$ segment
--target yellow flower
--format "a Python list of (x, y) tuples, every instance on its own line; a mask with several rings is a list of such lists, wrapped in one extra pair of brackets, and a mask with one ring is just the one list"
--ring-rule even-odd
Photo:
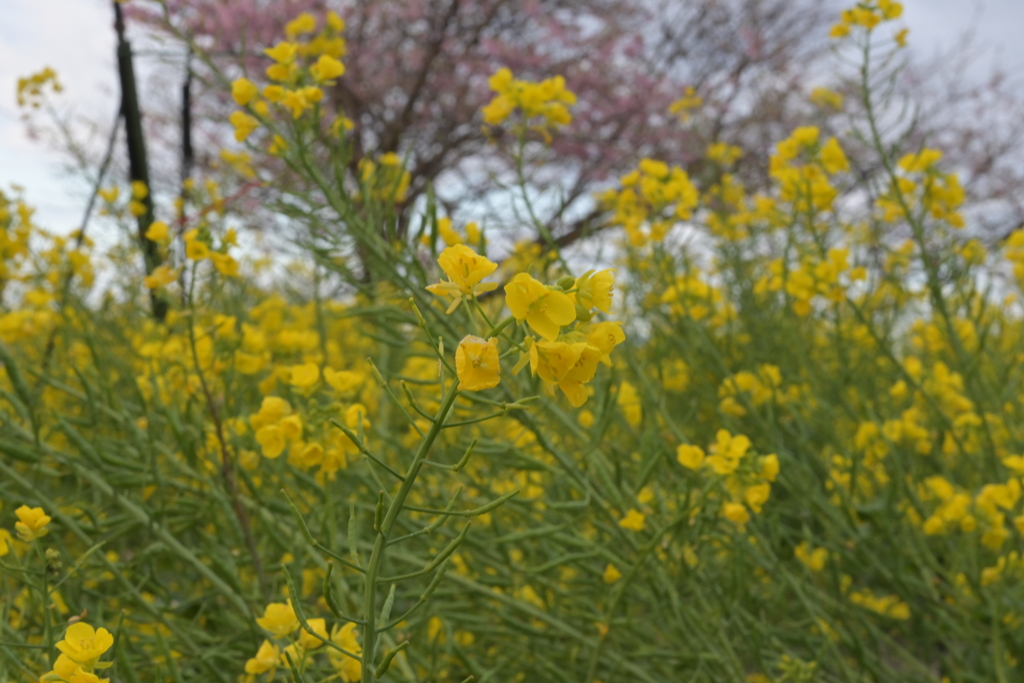
[(269, 56), (279, 64), (289, 64), (294, 61), (298, 47), (296, 44), (288, 42), (280, 42), (272, 48), (268, 48), (264, 50), (265, 54)]
[(625, 341), (626, 336), (621, 327), (622, 323), (618, 321), (603, 321), (586, 327), (582, 329), (587, 335), (587, 343), (599, 349), (601, 353), (601, 362), (608, 366), (612, 365), (610, 354), (617, 345)]
[(258, 87), (247, 78), (241, 77), (232, 82), (232, 95), (236, 103), (240, 106), (245, 106), (251, 102), (258, 96), (259, 92)]
[(849, 163), (845, 155), (836, 138), (832, 137), (821, 147), (820, 156), (822, 165), (829, 174), (835, 174), (841, 172), (849, 171)]
[(258, 373), (266, 364), (266, 358), (261, 355), (252, 354), (239, 350), (235, 352), (235, 366), (238, 372), (244, 375), (253, 375)]
[(278, 637), (283, 637), (290, 634), (300, 627), (300, 625), (294, 610), (290, 603), (271, 603), (265, 609), (264, 616), (256, 620), (259, 626)]
[(560, 389), (573, 407), (581, 407), (587, 400), (589, 395), (584, 385), (592, 380), (596, 373), (597, 366), (601, 358), (601, 351), (593, 346), (583, 344), (579, 356), (573, 365), (559, 383)]
[(106, 203), (111, 204), (117, 201), (119, 194), (119, 188), (115, 186), (103, 189), (101, 189), (97, 192)]
[(320, 375), (319, 367), (314, 363), (304, 363), (306, 364), (295, 365), (291, 366), (290, 371), (289, 381), (291, 385), (303, 389), (313, 386), (319, 379)]
[(236, 141), (243, 142), (259, 125), (259, 121), (255, 118), (241, 111), (235, 111), (230, 115), (229, 120), (235, 129), (234, 134)]
[(261, 447), (262, 452), (264, 456), (271, 459), (275, 459), (283, 453), (286, 444), (283, 432), (277, 424), (263, 426), (255, 432), (255, 438)]
[(314, 16), (308, 12), (302, 12), (294, 19), (285, 25), (285, 34), (291, 39), (303, 34), (312, 33), (316, 30), (317, 22)]
[(306, 95), (305, 89), (299, 90), (285, 90), (281, 105), (291, 110), (293, 118), (296, 119), (300, 117), (306, 109), (310, 108), (311, 104), (309, 99)]
[(0, 529), (0, 557), (3, 557), (9, 554), (13, 540), (10, 532), (5, 529)]
[(85, 622), (78, 622), (68, 627), (63, 640), (56, 644), (56, 648), (82, 667), (92, 668), (96, 662), (113, 644), (114, 640), (112, 635), (104, 628), (95, 629)]
[[(354, 659), (332, 648), (327, 650), (328, 658), (331, 664), (338, 673), (343, 683), (355, 683), (361, 680), (361, 660)], [(350, 622), (339, 628), (337, 625), (332, 629), (331, 640), (340, 647), (353, 654), (360, 655), (362, 650), (358, 640), (358, 636), (355, 623)]]
[(456, 368), (459, 381), (459, 390), (478, 391), (495, 387), (500, 383), (500, 368), (497, 338), (484, 339), (468, 334), (460, 343), (456, 351)]
[(355, 403), (348, 407), (345, 412), (345, 417), (346, 425), (354, 431), (358, 431), (361, 422), (363, 430), (370, 429), (371, 423), (366, 417), (367, 412), (365, 407), (359, 403)]
[(614, 281), (614, 268), (595, 272), (589, 271), (575, 281), (575, 287), (577, 291), (572, 298), (588, 309), (595, 308), (605, 313), (609, 313), (613, 297)]
[(811, 550), (810, 544), (806, 541), (802, 541), (794, 550), (795, 557), (799, 560), (812, 572), (819, 572), (823, 570), (828, 558), (828, 551), (823, 548), (818, 548)]
[(109, 683), (109, 679), (105, 678), (101, 678), (97, 675), (91, 672), (78, 668), (68, 679), (68, 683)]
[(711, 446), (713, 454), (708, 460), (715, 472), (720, 475), (728, 475), (735, 471), (739, 465), (739, 461), (745, 455), (751, 444), (748, 438), (742, 435), (732, 436), (726, 429), (720, 429), (716, 436), (716, 443)]
[(294, 454), (304, 467), (312, 467), (323, 462), (324, 454), (324, 450), (323, 446), (317, 443), (309, 443), (304, 445), (298, 444), (294, 447), (294, 451), (289, 453), (289, 462), (292, 462), (292, 455)]
[(743, 150), (739, 147), (731, 145), (725, 142), (719, 141), (708, 146), (706, 153), (707, 158), (725, 166), (729, 166), (742, 156)]
[(288, 145), (286, 141), (282, 136), (275, 134), (272, 139), (272, 141), (267, 150), (271, 155), (281, 155), (288, 151)]
[(263, 398), (260, 409), (257, 415), (259, 422), (252, 420), (252, 425), (253, 429), (258, 429), (263, 425), (276, 423), (286, 416), (291, 414), (292, 408), (286, 400), (276, 396), (267, 396)]
[(617, 404), (622, 410), (626, 420), (630, 426), (635, 428), (639, 426), (643, 416), (642, 404), (634, 386), (627, 381), (622, 381), (620, 385), (618, 396), (616, 400)]
[(694, 470), (698, 469), (703, 463), (705, 458), (705, 453), (700, 447), (687, 444), (682, 444), (677, 447), (677, 461), (683, 466), (689, 469)]
[(337, 78), (341, 76), (345, 73), (345, 67), (342, 62), (328, 55), (321, 55), (316, 63), (310, 69), (311, 75), (319, 82), (329, 81)]
[(186, 257), (191, 260), (196, 261), (200, 261), (210, 257), (210, 251), (209, 247), (204, 241), (197, 239), (192, 239), (190, 240), (186, 240)]
[(362, 384), (364, 377), (357, 373), (349, 371), (336, 371), (329, 367), (325, 367), (323, 371), (324, 380), (337, 392), (343, 394), (353, 393)]
[(639, 532), (643, 530), (645, 525), (645, 515), (635, 509), (630, 509), (626, 514), (619, 522), (619, 526), (632, 531)]
[(609, 563), (604, 571), (602, 579), (607, 584), (613, 584), (622, 578), (622, 574), (613, 564)]
[(157, 242), (163, 242), (167, 240), (169, 236), (169, 229), (166, 223), (162, 221), (154, 221), (147, 230), (144, 236), (149, 240)]
[(741, 504), (732, 502), (728, 502), (724, 504), (722, 512), (724, 517), (736, 524), (741, 526), (747, 523), (750, 518), (746, 508)]
[(837, 23), (830, 28), (829, 37), (838, 39), (846, 36), (849, 34), (850, 28), (848, 24), (844, 23)]
[[(323, 641), (311, 635), (304, 629), (303, 629), (299, 635), (298, 643), (303, 649), (308, 651), (319, 648), (323, 645)], [(329, 639), (325, 619), (321, 618), (308, 619), (308, 626), (317, 634), (325, 639)]]
[(49, 531), (46, 527), (52, 519), (44, 513), (43, 509), (39, 507), (33, 508), (23, 505), (16, 510), (15, 513), (19, 520), (15, 525), (15, 528), (22, 541), (29, 542), (45, 536)]
[(263, 96), (268, 100), (272, 102), (277, 103), (283, 100), (285, 96), (285, 89), (278, 85), (267, 85), (263, 91)]
[[(437, 225), (438, 233), (447, 246), (452, 246), (463, 243), (461, 237), (452, 227), (452, 221), (450, 217), (442, 217), (437, 220)], [(426, 243), (429, 243), (429, 236), (425, 235)]]
[(239, 272), (239, 265), (238, 261), (228, 254), (216, 252), (211, 252), (209, 257), (215, 268), (221, 275), (228, 276), (238, 276)]
[(508, 68), (500, 68), (489, 80), (489, 86), (498, 94), (481, 111), (484, 122), (491, 125), (497, 125), (505, 121), (516, 108), (520, 108), (526, 121), (538, 117), (543, 117), (544, 122), (534, 126), (533, 130), (538, 130), (549, 140), (545, 127), (563, 125), (572, 121), (567, 105), (575, 104), (576, 100), (575, 94), (566, 89), (564, 78), (560, 76), (547, 79), (539, 83), (534, 83), (515, 79)]
[(544, 381), (556, 384), (562, 381), (576, 364), (587, 344), (581, 342), (572, 344), (564, 342), (542, 341), (533, 344), (530, 348), (530, 359), (531, 373), (535, 376), (539, 375)]
[(142, 200), (146, 198), (149, 194), (149, 190), (145, 182), (138, 180), (131, 182), (131, 192), (133, 199)]
[(891, 0), (878, 0), (878, 7), (881, 12), (885, 20), (893, 20), (899, 18), (903, 12), (903, 7), (902, 3)]
[(152, 289), (158, 289), (166, 286), (176, 281), (178, 277), (178, 271), (165, 264), (155, 267), (151, 274), (144, 278), (144, 283), (147, 288)]
[(303, 426), (302, 421), (299, 415), (291, 415), (282, 419), (279, 424), (283, 434), (288, 438), (294, 441), (302, 438)]
[(744, 499), (747, 505), (756, 513), (760, 513), (763, 505), (768, 499), (770, 495), (771, 485), (765, 481), (747, 488), (744, 493)]
[(253, 675), (265, 673), (269, 673), (269, 678), (273, 678), (275, 672), (280, 660), (280, 649), (265, 639), (254, 657), (248, 660), (245, 665), (245, 673)]
[[(56, 676), (60, 680), (67, 680), (81, 668), (79, 664), (62, 652), (54, 663), (52, 672), (50, 672), (51, 676)], [(40, 680), (45, 681), (50, 680), (45, 675)]]
[(549, 289), (527, 273), (520, 273), (514, 277), (509, 284), (505, 286), (506, 302), (517, 322), (526, 321), (535, 332), (548, 341), (555, 341), (562, 326), (572, 323), (576, 318), (576, 311), (572, 300), (563, 292)]
[(496, 289), (497, 283), (481, 283), (482, 279), (494, 271), (498, 266), (485, 257), (481, 256), (465, 245), (457, 244), (446, 248), (438, 257), (438, 263), (450, 280), (427, 286), (427, 290), (438, 296), (450, 295), (456, 298), (448, 312), (452, 312), (464, 297), (471, 297)]
[(844, 99), (842, 95), (825, 87), (816, 87), (810, 92), (809, 100), (814, 104), (823, 108), (831, 108), (838, 111), (842, 109)]
[(898, 162), (898, 166), (907, 173), (923, 173), (933, 170), (943, 156), (941, 151), (929, 148), (925, 148), (916, 153), (908, 153), (902, 157)]

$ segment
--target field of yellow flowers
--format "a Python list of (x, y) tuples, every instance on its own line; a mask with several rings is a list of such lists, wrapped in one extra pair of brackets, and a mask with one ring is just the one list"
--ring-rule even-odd
[[(456, 225), (431, 198), (410, 214), (398, 211), (410, 181), (396, 153), (351, 168), (350, 121), (320, 108), (325, 89), (344, 74), (344, 24), (338, 15), (299, 15), (270, 50), (267, 72), (223, 80), (238, 108), (230, 118), (238, 146), (223, 155), (240, 181), (270, 188), (266, 209), (288, 217), (301, 255), (284, 270), (249, 257), (225, 219), (227, 200), (217, 182), (190, 182), (176, 210), (133, 239), (134, 220), (150, 211), (146, 185), (103, 188), (100, 201), (129, 237), (102, 253), (86, 235), (61, 236), (43, 229), (17, 193), (0, 194), (0, 678), (14, 682), (354, 681), (485, 682), (1007, 683), (1024, 680), (1024, 336), (1024, 231), (986, 247), (961, 213), (965, 193), (935, 148), (903, 148), (886, 133), (887, 102), (877, 94), (906, 38), (896, 1), (875, 0), (845, 11), (831, 38), (859, 55), (860, 100), (847, 140), (800, 126), (773, 146), (770, 190), (748, 193), (736, 174), (741, 149), (712, 144), (699, 177), (658, 159), (644, 159), (598, 197), (616, 247), (599, 263), (561, 250), (534, 214), (523, 167), (555, 163), (550, 146), (579, 104), (560, 77), (532, 83), (499, 69), (481, 121), (502, 136), (520, 181), (508, 184), (542, 237), (501, 254), (476, 224)], [(866, 145), (879, 175), (859, 174), (844, 150)], [(56, 84), (46, 71), (21, 83), (27, 101)], [(682, 116), (701, 102), (690, 92), (673, 109)]]

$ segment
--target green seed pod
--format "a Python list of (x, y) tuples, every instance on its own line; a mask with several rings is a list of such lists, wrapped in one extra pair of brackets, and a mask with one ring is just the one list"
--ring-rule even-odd
[(389, 651), (382, 660), (375, 670), (375, 677), (380, 678), (387, 672), (394, 657), (408, 646), (408, 641), (404, 641), (397, 646)]
[(323, 582), (322, 591), (324, 599), (329, 609), (336, 617), (341, 618), (342, 614), (340, 609), (333, 595), (333, 588), (330, 580), (333, 570), (333, 561), (328, 560), (326, 574)]
[(380, 533), (384, 518), (384, 492), (380, 490), (375, 510), (374, 523), (374, 530)]
[(354, 503), (350, 504), (348, 527), (348, 539), (350, 556), (355, 564), (359, 564), (360, 560), (357, 548), (358, 546), (358, 535), (356, 509)]

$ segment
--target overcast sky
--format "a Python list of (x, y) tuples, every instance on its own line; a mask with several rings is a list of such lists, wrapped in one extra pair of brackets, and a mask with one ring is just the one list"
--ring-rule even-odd
[[(48, 65), (54, 68), (67, 89), (61, 100), (99, 120), (112, 119), (117, 99), (111, 5), (107, 0), (0, 0), (4, 10), (0, 16), (0, 189), (15, 183), (24, 187), (27, 200), (37, 207), (40, 224), (61, 231), (74, 229), (83, 209), (81, 185), (63, 177), (58, 157), (39, 142), (27, 139), (14, 102), (17, 77), (33, 73)], [(904, 0), (906, 24), (911, 28), (911, 47), (927, 57), (953, 45), (968, 29), (973, 30), (976, 44), (988, 50), (982, 65), (986, 68), (996, 62), (1024, 83), (1024, 40), (1020, 39), (1024, 21), (1024, 0)]]

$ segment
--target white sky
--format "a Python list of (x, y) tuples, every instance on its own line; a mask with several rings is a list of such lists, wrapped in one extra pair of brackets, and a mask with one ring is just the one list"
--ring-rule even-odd
[[(82, 184), (67, 177), (61, 170), (59, 156), (49, 151), (43, 143), (27, 139), (15, 102), (16, 79), (51, 65), (66, 88), (61, 101), (101, 121), (111, 120), (117, 105), (112, 4), (106, 0), (0, 0), (4, 10), (0, 14), (0, 189), (15, 183), (24, 187), (27, 201), (37, 207), (39, 224), (64, 232), (75, 228), (84, 207)], [(911, 28), (911, 47), (927, 57), (952, 46), (965, 31), (972, 28), (976, 45), (988, 51), (982, 63), (986, 68), (995, 62), (1024, 83), (1024, 44), (1019, 35), (1024, 23), (1024, 0), (904, 0), (906, 24)]]

